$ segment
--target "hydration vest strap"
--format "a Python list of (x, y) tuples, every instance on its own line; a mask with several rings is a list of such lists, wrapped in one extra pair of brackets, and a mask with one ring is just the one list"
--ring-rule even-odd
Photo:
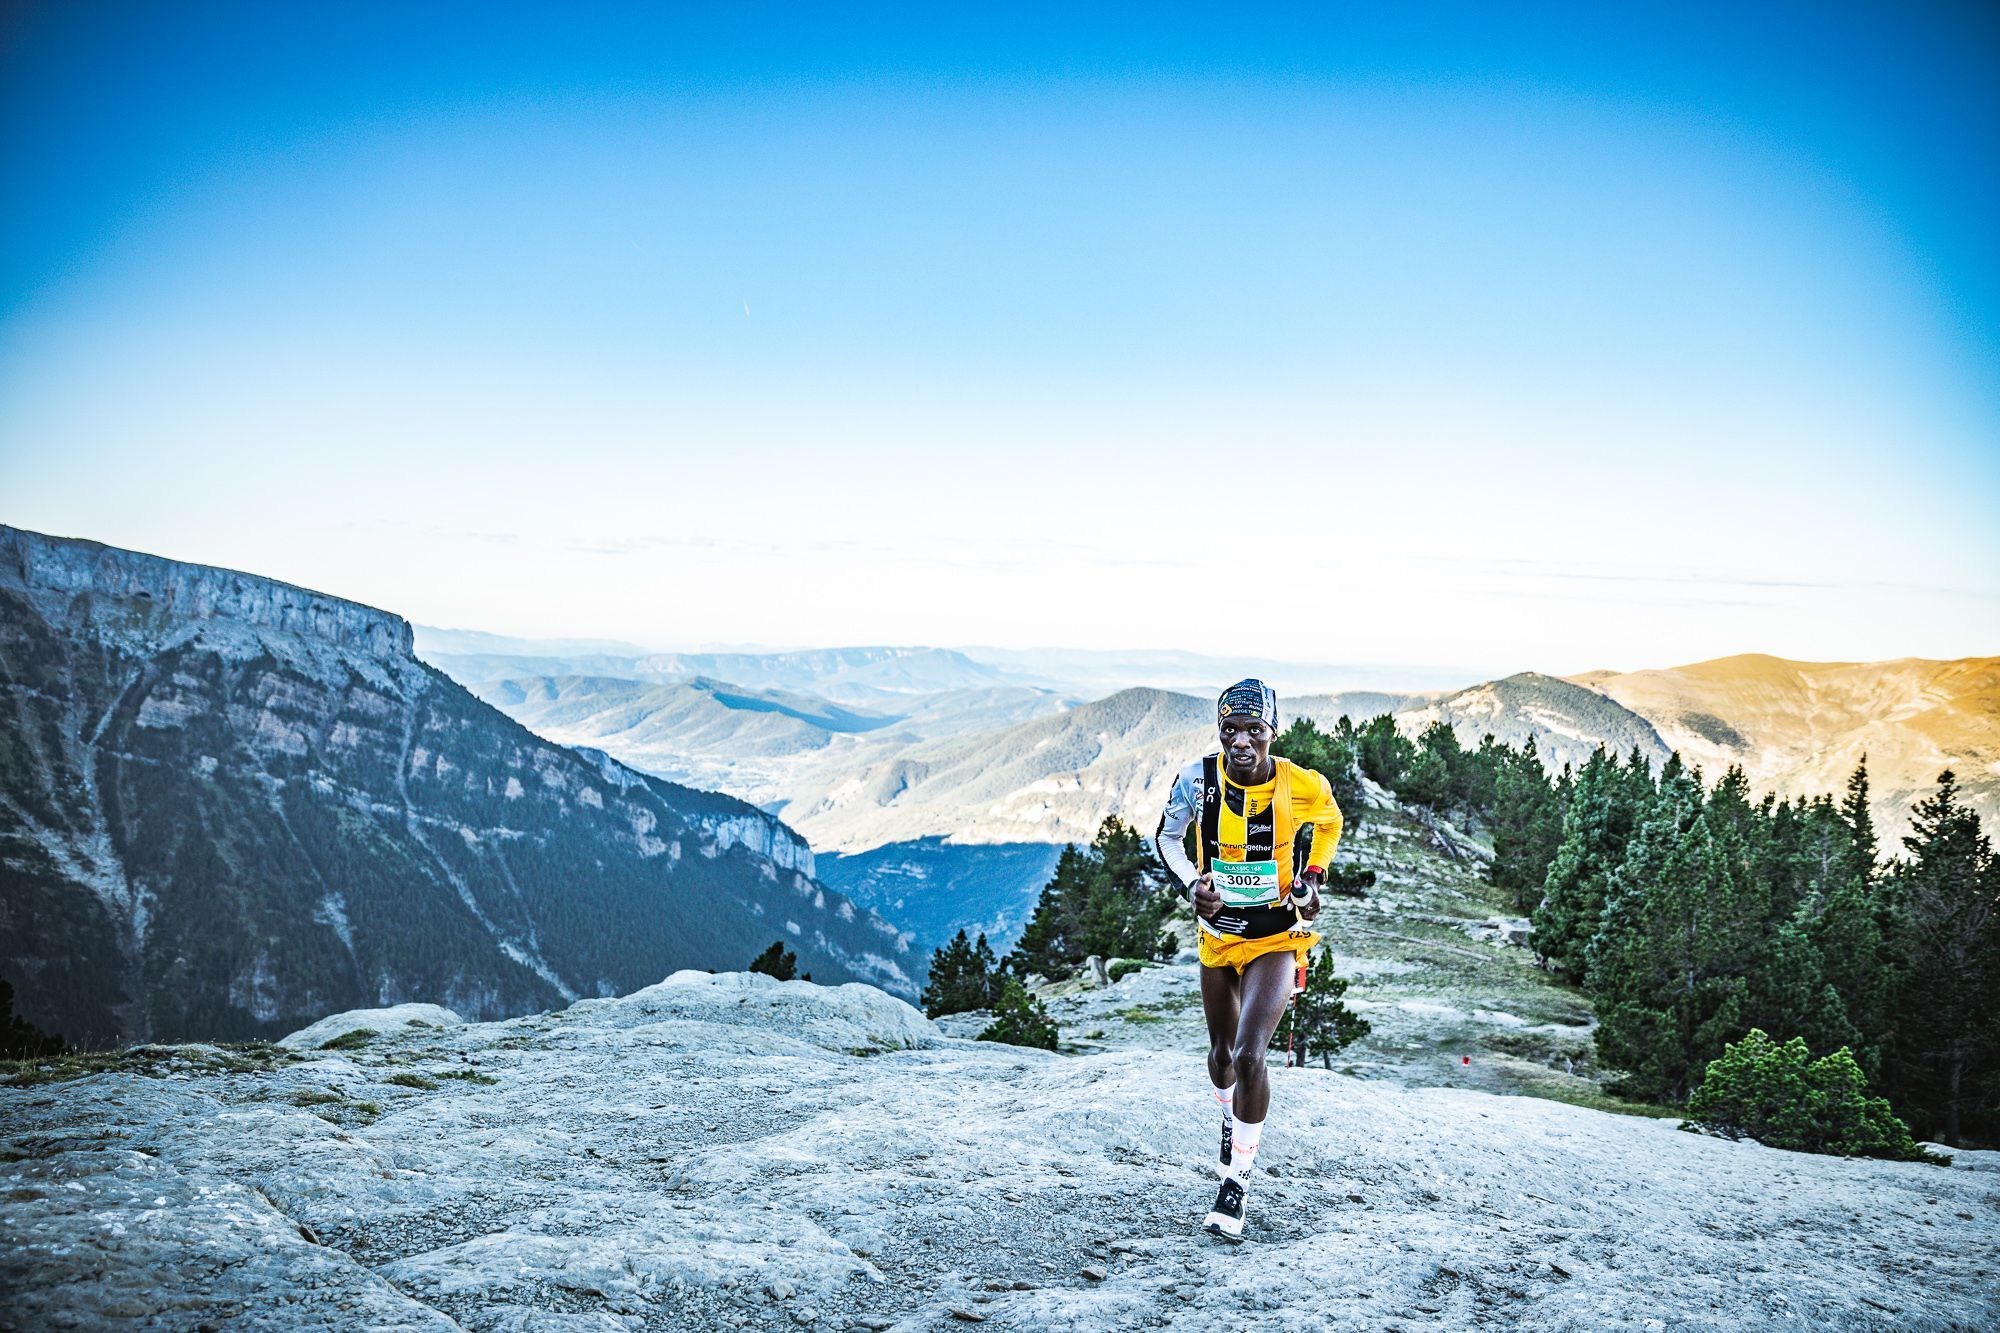
[(1275, 759), (1275, 782), (1272, 805), (1273, 823), (1273, 855), (1279, 866), (1281, 886), (1289, 890), (1293, 877), (1295, 856), (1292, 844), (1296, 833), (1290, 773), (1292, 766), (1289, 760), (1279, 757)]
[(1210, 863), (1210, 850), (1219, 840), (1219, 824), (1221, 809), (1221, 794), (1218, 770), (1218, 756), (1212, 755), (1204, 757), (1197, 858), (1198, 870), (1207, 871)]

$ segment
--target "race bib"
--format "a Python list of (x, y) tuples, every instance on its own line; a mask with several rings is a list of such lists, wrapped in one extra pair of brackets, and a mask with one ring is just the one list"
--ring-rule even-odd
[(1230, 907), (1252, 907), (1268, 905), (1277, 902), (1280, 890), (1276, 860), (1238, 862), (1218, 859), (1211, 863), (1212, 884), (1221, 897), (1223, 904)]

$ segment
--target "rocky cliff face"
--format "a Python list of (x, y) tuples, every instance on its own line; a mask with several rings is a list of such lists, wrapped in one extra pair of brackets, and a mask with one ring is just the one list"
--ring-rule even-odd
[(810, 878), (815, 875), (815, 854), (805, 839), (780, 819), (732, 797), (683, 786), (639, 773), (596, 748), (572, 747), (592, 761), (610, 782), (622, 787), (648, 782), (675, 793), (682, 814), (723, 848), (742, 847), (778, 865)]
[(779, 937), (822, 979), (864, 978), (914, 994), (898, 932), (812, 880), (810, 854), (753, 806), (651, 779), (539, 740), (409, 654), (410, 627), (396, 616), (263, 579), (0, 528), (0, 939), (0, 966), (28, 1020), (78, 1042), (270, 1034), (330, 1008), (424, 999), (490, 1018), (628, 989), (674, 967), (735, 967)]
[(101, 601), (118, 608), (116, 615), (98, 618), (100, 630), (117, 626), (133, 634), (139, 645), (151, 636), (156, 642), (203, 621), (218, 621), (287, 635), (389, 663), (412, 657), (412, 631), (408, 622), (393, 614), (272, 580), (223, 569), (180, 562), (82, 540), (56, 538), (0, 526), (0, 585), (10, 585), (44, 609), (69, 608), (81, 601), (85, 616)]

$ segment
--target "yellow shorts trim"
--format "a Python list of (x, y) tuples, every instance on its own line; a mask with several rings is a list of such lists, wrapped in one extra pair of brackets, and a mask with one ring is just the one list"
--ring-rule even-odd
[(1301, 935), (1285, 932), (1270, 936), (1249, 938), (1233, 935), (1218, 935), (1204, 929), (1198, 929), (1200, 963), (1207, 967), (1231, 967), (1240, 974), (1249, 963), (1264, 955), (1279, 952), (1289, 952), (1303, 957), (1306, 951), (1321, 942), (1321, 936), (1316, 931)]

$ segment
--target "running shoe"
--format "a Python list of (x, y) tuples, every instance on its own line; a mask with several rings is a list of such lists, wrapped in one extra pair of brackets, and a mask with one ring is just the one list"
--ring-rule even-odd
[(1244, 1219), (1244, 1186), (1232, 1176), (1222, 1181), (1214, 1206), (1205, 1219), (1203, 1226), (1207, 1232), (1231, 1243), (1240, 1243), (1243, 1237)]

